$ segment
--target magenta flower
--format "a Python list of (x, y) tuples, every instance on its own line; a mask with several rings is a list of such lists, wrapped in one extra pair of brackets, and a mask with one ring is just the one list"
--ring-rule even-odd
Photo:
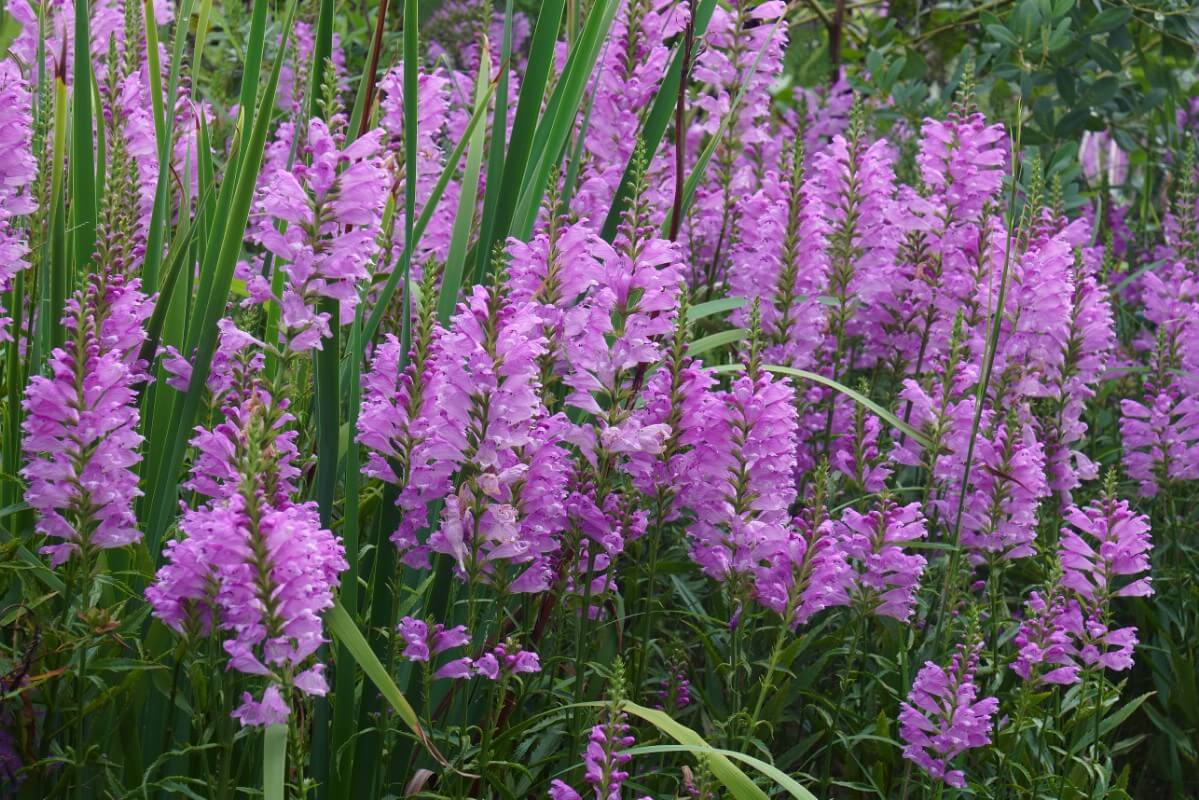
[(788, 622), (794, 627), (807, 622), (818, 612), (830, 607), (850, 605), (849, 592), (853, 585), (854, 575), (840, 546), (833, 521), (825, 520), (813, 529), (807, 518), (796, 518), (786, 538), (775, 552), (763, 551), (763, 565), (758, 567), (755, 586), (758, 601), (773, 611), (790, 616)]
[(1062, 528), (1058, 552), (1063, 570), (1062, 586), (1076, 592), (1088, 603), (1103, 606), (1112, 597), (1152, 595), (1151, 578), (1142, 576), (1150, 570), (1149, 556), (1152, 546), (1148, 517), (1134, 513), (1125, 500), (1099, 499), (1084, 509), (1072, 507), (1064, 515), (1069, 527)]
[(316, 503), (294, 504), (297, 453), (286, 402), (276, 402), (267, 391), (254, 385), (238, 407), (225, 408), (227, 419), (211, 430), (199, 429), (192, 445), (199, 451), (188, 485), (208, 500), (204, 506), (186, 511), (179, 527), (184, 537), (166, 547), (166, 560), (146, 594), (156, 616), (181, 633), (209, 632), (215, 624), (222, 631), (230, 669), (264, 678), (268, 688), (260, 701), (248, 696), (234, 715), (245, 725), (268, 724), (287, 718), (286, 689), (321, 696), (327, 691), (322, 665), (312, 657), (324, 642), (321, 614), (333, 605), (333, 594), (347, 565), (340, 539), (321, 525)]
[(737, 575), (751, 575), (761, 560), (785, 547), (788, 539), (789, 509), (797, 494), (794, 486), (796, 419), (793, 393), (789, 384), (764, 372), (754, 377), (744, 375), (736, 379), (729, 391), (707, 394), (699, 428), (695, 431), (694, 460), (679, 502), (692, 513), (693, 521), (688, 528), (692, 557), (707, 574), (722, 580)]
[[(810, 368), (816, 351), (824, 339), (826, 308), (819, 300), (827, 287), (829, 263), (827, 248), (827, 212), (817, 191), (804, 180), (802, 153), (791, 151), (779, 170), (767, 172), (757, 193), (746, 200), (742, 207), (744, 226), (731, 255), (729, 282), (732, 294), (751, 300), (759, 299), (765, 359), (769, 362), (799, 368)], [(748, 324), (750, 304), (734, 314), (734, 320), (741, 326)]]
[[(9, 292), (14, 276), (28, 267), (28, 244), (24, 235), (14, 225), (17, 218), (33, 213), (37, 206), (31, 190), (37, 175), (37, 163), (32, 154), (32, 129), (31, 96), (29, 86), (12, 59), (0, 60), (0, 151), (6, 155), (0, 162), (0, 292)], [(12, 321), (0, 305), (0, 344), (13, 338), (9, 329)]]
[(632, 757), (625, 751), (633, 745), (635, 740), (629, 733), (630, 729), (623, 712), (606, 712), (604, 720), (593, 726), (584, 755), (585, 780), (593, 786), (596, 800), (620, 800), (622, 785), (629, 776), (625, 767)]
[(923, 769), (933, 778), (956, 788), (966, 788), (965, 774), (962, 770), (949, 768), (953, 759), (967, 750), (985, 746), (991, 743), (992, 718), (998, 707), (998, 698), (988, 697), (978, 700), (978, 689), (973, 680), (978, 663), (980, 644), (970, 648), (960, 644), (947, 671), (933, 662), (926, 662), (917, 675), (907, 701), (902, 703), (899, 716), (900, 734), (905, 743), (903, 756)]
[[(1027, 613), (1014, 640), (1019, 653), (1011, 667), (1024, 680), (1035, 680), (1048, 684), (1069, 685), (1079, 682), (1079, 667), (1076, 661), (1076, 650), (1069, 631), (1063, 624), (1063, 616), (1066, 612), (1066, 600), (1060, 596), (1052, 596), (1048, 602), (1038, 592), (1031, 592), (1025, 606)], [(1042, 674), (1039, 669), (1043, 665), (1049, 668)]]
[[(1038, 511), (1041, 499), (1050, 495), (1045, 478), (1043, 451), (1031, 426), (1010, 419), (996, 429), (993, 438), (980, 437), (974, 453), (970, 488), (964, 505), (960, 541), (974, 562), (979, 563), (993, 559), (1010, 560), (1034, 555)], [(958, 499), (954, 497), (951, 504), (955, 515)]]
[(684, 3), (659, 0), (651, 3), (629, 3), (621, 5), (613, 21), (593, 85), (590, 125), (583, 143), (586, 153), (572, 207), (581, 216), (601, 221), (610, 206), (639, 134), (643, 112), (654, 98), (670, 63), (670, 40), (680, 34), (687, 22), (688, 6)]
[(892, 617), (903, 622), (909, 620), (915, 608), (916, 596), (926, 563), (924, 556), (904, 552), (903, 543), (927, 537), (925, 521), (918, 502), (900, 506), (889, 500), (864, 515), (852, 509), (847, 509), (835, 526), (840, 548), (845, 555), (855, 575), (854, 586), (850, 593), (852, 603), (859, 604), (869, 613)]
[(67, 344), (50, 354), (48, 376), (33, 375), (26, 390), (22, 448), (27, 460), (21, 474), (29, 481), (25, 499), (38, 513), (37, 532), (61, 541), (43, 548), (57, 567), (78, 551), (121, 547), (141, 539), (132, 504), (141, 493), (133, 467), (141, 461), (137, 385), (145, 380), (144, 365), (134, 359), (144, 335), (143, 325), (151, 309), (136, 280), (126, 284), (122, 277), (98, 275), (68, 303), (68, 316), (62, 321), (69, 331)]
[(278, 267), (284, 270), (288, 278), (280, 297), (274, 297), (268, 279), (258, 274), (247, 285), (253, 302), (277, 301), (281, 309), (282, 325), (288, 347), (297, 352), (321, 348), (323, 339), (331, 335), (330, 314), (316, 309), (318, 297), (338, 301), (339, 317), (331, 324), (346, 324), (353, 319), (361, 284), (369, 277), (390, 184), (380, 153), (382, 130), (373, 130), (343, 148), (340, 134), (332, 134), (324, 121), (316, 117), (309, 122), (305, 148), (311, 164), (297, 163), (290, 172), (281, 168), (267, 178), (255, 201), (256, 215), (287, 225), (283, 232), (268, 226), (261, 234), (261, 244), (279, 259)]
[(1145, 403), (1125, 398), (1121, 402), (1121, 431), (1124, 443), (1123, 460), (1129, 476), (1139, 481), (1141, 496), (1155, 497), (1164, 481), (1199, 479), (1199, 399), (1194, 395), (1184, 395), (1172, 387), (1148, 396)]

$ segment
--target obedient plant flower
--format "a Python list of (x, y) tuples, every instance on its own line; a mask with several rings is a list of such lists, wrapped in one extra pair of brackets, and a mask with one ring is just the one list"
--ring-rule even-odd
[[(546, 350), (541, 321), (534, 304), (510, 302), (501, 288), (476, 287), (451, 321), (449, 330), (439, 333), (428, 383), (431, 401), (421, 412), (429, 416), (421, 422), (424, 439), (413, 447), (410, 481), (417, 490), (444, 501), (440, 524), (427, 541), (427, 548), (451, 556), (466, 579), (499, 581), (510, 591), (538, 591), (546, 587), (545, 559), (559, 547), (557, 536), (565, 526), (563, 453), (557, 448), (565, 420), (549, 415), (540, 398), (538, 360)], [(423, 503), (411, 509), (408, 529), (424, 527), (426, 512)]]
[(895, 223), (895, 181), (892, 157), (885, 140), (868, 141), (862, 110), (857, 109), (847, 137), (836, 136), (827, 150), (814, 156), (811, 183), (819, 208), (824, 215), (829, 263), (826, 293), (837, 301), (828, 311), (825, 346), (834, 362), (849, 362), (852, 350), (856, 365), (868, 366), (885, 353), (875, 328), (884, 318), (881, 308), (892, 289), (891, 276), (901, 233)]
[(510, 639), (505, 642), (496, 645), (491, 652), (485, 654), (474, 662), (473, 669), (477, 674), (492, 680), (506, 679), (516, 675), (536, 673), (541, 671), (540, 659), (536, 653), (530, 650), (526, 650)]
[(368, 456), (362, 473), (400, 488), (395, 504), (405, 510), (399, 526), (390, 536), (404, 563), (415, 568), (428, 567), (429, 550), (417, 532), (427, 527), (425, 510), (427, 505), (450, 491), (449, 477), (454, 466), (448, 462), (415, 458), (416, 449), (425, 439), (437, 419), (431, 405), (434, 394), (430, 387), (437, 350), (436, 338), (444, 333), (435, 323), (437, 271), (430, 269), (422, 276), (420, 304), (413, 327), (411, 352), (405, 356), (398, 338), (388, 333), (376, 347), (370, 369), (363, 377), (363, 399), (358, 421), (357, 441), (366, 447)]
[(687, 482), (696, 457), (694, 446), (702, 439), (701, 427), (707, 394), (716, 381), (711, 371), (686, 354), (690, 332), (687, 319), (688, 305), (685, 291), (676, 318), (675, 331), (662, 366), (651, 375), (642, 392), (641, 406), (633, 413), (638, 431), (654, 431), (665, 425), (669, 431), (658, 453), (640, 449), (628, 453), (622, 469), (632, 478), (634, 486), (644, 495), (655, 500), (658, 525), (678, 516), (677, 497)]
[(951, 768), (952, 760), (967, 750), (985, 746), (991, 743), (992, 719), (999, 705), (996, 697), (978, 698), (978, 687), (973, 683), (982, 643), (970, 647), (959, 645), (948, 670), (932, 662), (926, 662), (917, 675), (906, 703), (902, 703), (899, 718), (901, 736), (905, 743), (903, 755), (926, 771), (930, 776), (956, 788), (966, 788), (965, 771)]
[(1072, 491), (1085, 481), (1098, 478), (1098, 467), (1077, 446), (1086, 439), (1087, 425), (1083, 418), (1087, 402), (1093, 397), (1115, 349), (1116, 341), (1113, 313), (1108, 293), (1098, 279), (1092, 257), (1085, 256), (1076, 260), (1070, 321), (1060, 370), (1052, 381), (1051, 394), (1055, 399), (1050, 413), (1042, 418), (1049, 488), (1068, 502)]
[[(997, 427), (991, 437), (980, 437), (976, 445), (960, 532), (960, 542), (975, 563), (1023, 558), (1034, 554), (1039, 501), (1050, 494), (1044, 472), (1044, 454), (1031, 425), (1021, 423), (1013, 412)], [(946, 514), (956, 514), (957, 497), (953, 494), (951, 502), (942, 506)]]
[(630, 729), (623, 711), (607, 711), (603, 720), (592, 728), (584, 755), (585, 780), (593, 787), (596, 800), (620, 800), (624, 783), (628, 777), (626, 766), (632, 757), (626, 751), (636, 742), (629, 733)]
[(308, 125), (305, 149), (310, 164), (299, 162), (289, 171), (281, 168), (270, 177), (256, 199), (257, 214), (287, 225), (285, 230), (269, 229), (262, 234), (262, 243), (277, 259), (287, 278), (278, 297), (266, 276), (255, 276), (248, 287), (254, 302), (274, 301), (280, 304), (282, 332), (289, 348), (296, 352), (322, 348), (322, 340), (331, 335), (331, 313), (316, 309), (320, 297), (337, 301), (339, 312), (332, 324), (346, 324), (353, 319), (361, 282), (370, 277), (369, 266), (375, 254), (389, 183), (380, 152), (382, 131), (375, 129), (343, 148), (340, 135), (331, 133), (325, 121), (314, 117)]
[[(432, 626), (423, 621), (406, 616), (400, 620), (398, 630), (405, 644), (401, 655), (409, 660), (426, 664), (448, 650), (459, 648), (470, 644), (471, 639), (465, 627), (461, 625), (449, 628), (439, 623)], [(432, 678), (468, 679), (474, 674), (472, 658), (467, 657), (459, 657), (446, 662), (432, 673)]]
[(332, 605), (340, 574), (347, 566), (341, 541), (321, 525), (316, 503), (293, 503), (296, 452), (285, 401), (277, 401), (260, 387), (236, 409), (226, 408), (229, 419), (211, 431), (201, 429), (193, 443), (203, 454), (193, 467), (192, 487), (210, 499), (203, 507), (185, 512), (180, 528), (185, 537), (167, 548), (167, 561), (146, 593), (156, 615), (181, 633), (209, 633), (216, 624), (227, 634), (223, 644), (229, 656), (229, 668), (264, 678), (267, 685), (260, 701), (247, 692), (234, 715), (245, 725), (268, 725), (285, 721), (290, 713), (286, 693), (293, 688), (306, 695), (323, 695), (327, 690), (322, 665), (312, 658), (324, 640), (320, 615)]
[(1145, 398), (1146, 403), (1124, 398), (1121, 402), (1121, 429), (1124, 445), (1124, 462), (1129, 475), (1140, 482), (1140, 494), (1146, 497), (1155, 497), (1163, 483), (1180, 480), (1194, 480), (1199, 478), (1199, 396), (1183, 394), (1173, 385)]
[(141, 539), (132, 504), (140, 493), (133, 467), (141, 461), (137, 386), (146, 379), (145, 366), (135, 358), (145, 334), (143, 325), (151, 310), (138, 281), (101, 273), (92, 277), (87, 286), (70, 301), (63, 323), (68, 330), (67, 344), (51, 352), (48, 375), (33, 375), (25, 394), (22, 449), (28, 461), (21, 474), (30, 482), (24, 499), (38, 512), (37, 531), (60, 542), (43, 547), (56, 567), (78, 552), (89, 558), (92, 550), (121, 547)]
[(729, 390), (708, 394), (696, 433), (694, 462), (681, 501), (695, 519), (688, 528), (692, 557), (708, 575), (723, 580), (738, 576), (751, 576), (760, 560), (783, 549), (789, 537), (789, 510), (796, 497), (794, 480), (796, 437), (796, 415), (791, 385), (751, 366), (747, 374), (735, 379)]
[(755, 582), (756, 598), (761, 604), (778, 613), (793, 627), (807, 623), (817, 612), (831, 607), (849, 605), (855, 575), (847, 561), (845, 552), (836, 534), (836, 526), (831, 520), (819, 520), (808, 514), (795, 519), (784, 541), (763, 548), (764, 565), (758, 568)]
[(927, 537), (925, 521), (918, 502), (900, 506), (890, 500), (884, 500), (880, 507), (863, 514), (847, 508), (835, 526), (840, 548), (856, 576), (850, 594), (851, 602), (869, 613), (892, 617), (903, 622), (909, 620), (915, 608), (916, 596), (926, 563), (924, 556), (904, 552), (903, 543)]
[[(673, 331), (681, 279), (681, 254), (676, 244), (655, 235), (650, 209), (644, 197), (644, 156), (639, 145), (640, 161), (632, 205), (621, 227), (612, 252), (603, 260), (600, 276), (583, 301), (566, 312), (564, 322), (568, 373), (563, 381), (571, 390), (566, 403), (604, 419), (605, 428), (618, 427), (628, 416), (624, 410), (631, 406), (631, 393), (642, 387), (635, 377), (660, 360), (664, 341)], [(603, 434), (629, 442), (636, 436), (614, 432)]]
[(741, 199), (752, 196), (759, 186), (759, 163), (775, 161), (779, 141), (769, 133), (770, 86), (782, 72), (783, 55), (787, 41), (787, 26), (778, 22), (787, 8), (781, 0), (757, 3), (746, 0), (714, 8), (702, 46), (698, 48), (692, 75), (697, 84), (694, 96), (688, 98), (688, 107), (697, 109), (687, 133), (687, 169), (698, 159), (704, 136), (719, 136), (712, 162), (696, 190), (692, 206), (680, 229), (692, 258), (691, 286), (698, 288), (726, 278), (731, 246), (743, 228)]
[(1149, 570), (1149, 554), (1152, 547), (1148, 517), (1134, 513), (1126, 501), (1108, 497), (1097, 500), (1085, 508), (1071, 508), (1066, 511), (1065, 519), (1071, 526), (1062, 529), (1059, 545), (1059, 556), (1063, 570), (1062, 585), (1078, 594), (1090, 604), (1103, 606), (1111, 597), (1144, 596), (1152, 594), (1149, 577), (1140, 577)]
[[(743, 226), (732, 251), (729, 283), (732, 295), (760, 301), (761, 321), (765, 345), (764, 357), (768, 362), (798, 368), (811, 368), (814, 353), (823, 342), (826, 309), (820, 302), (820, 295), (825, 291), (828, 275), (826, 211), (821, 207), (819, 194), (804, 180), (804, 151), (798, 147), (783, 150), (783, 160), (778, 171), (770, 171), (764, 176), (761, 188), (742, 206)], [(732, 317), (740, 326), (748, 323), (749, 309), (744, 307)]]
[[(30, 87), (11, 58), (0, 61), (0, 151), (6, 155), (0, 162), (0, 292), (10, 292), (14, 277), (28, 266), (28, 242), (17, 226), (19, 218), (36, 211), (36, 201), (31, 190), (37, 175), (37, 163), (32, 153), (32, 120)], [(12, 321), (7, 314), (17, 310), (7, 310), (0, 304), (0, 343), (13, 338), (10, 328)]]
[(1071, 636), (1062, 621), (1066, 611), (1066, 599), (1059, 594), (1051, 595), (1048, 600), (1037, 592), (1031, 592), (1025, 604), (1026, 614), (1013, 641), (1018, 650), (1018, 655), (1011, 667), (1023, 680), (1033, 680), (1047, 684), (1068, 685), (1078, 683), (1080, 668), (1076, 661), (1076, 650)]

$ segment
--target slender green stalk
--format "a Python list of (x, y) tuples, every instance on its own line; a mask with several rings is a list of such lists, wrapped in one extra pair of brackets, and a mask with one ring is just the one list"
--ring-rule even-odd
[(94, 123), (92, 101), (92, 69), (89, 49), (91, 40), (90, 27), (90, 0), (76, 0), (75, 7), (70, 175), (71, 189), (71, 208), (74, 224), (73, 269), (81, 271), (91, 262), (95, 243), (97, 222), (96, 169), (93, 134)]

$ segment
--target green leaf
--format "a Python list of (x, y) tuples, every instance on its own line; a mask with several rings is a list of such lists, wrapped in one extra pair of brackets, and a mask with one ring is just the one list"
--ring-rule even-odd
[(433, 757), (443, 766), (450, 767), (449, 763), (425, 733), (413, 708), (404, 696), (339, 601), (326, 613), (325, 622), (329, 630), (345, 647), (400, 718), (418, 738)]
[(285, 800), (285, 775), (288, 728), (287, 724), (272, 724), (265, 729), (263, 755), (263, 776), (264, 800)]
[[(621, 705), (621, 709), (646, 721), (693, 752), (702, 751), (707, 757), (707, 766), (713, 775), (720, 781), (736, 800), (766, 800), (767, 796), (747, 775), (729, 760), (730, 755), (750, 762), (750, 757), (714, 749), (694, 730), (677, 722), (663, 711), (644, 707), (634, 703), (626, 702)], [(799, 793), (792, 792), (793, 796), (805, 800), (811, 798), (810, 794), (803, 793), (802, 788)], [(754, 766), (761, 765), (783, 777), (781, 772), (759, 761)], [(591, 705), (602, 706), (596, 703)]]
[(508, 233), (524, 241), (529, 237), (542, 200), (550, 173), (561, 157), (566, 142), (574, 127), (574, 121), (582, 100), (585, 90), (619, 4), (613, 0), (596, 0), (589, 14), (583, 30), (571, 49), (564, 70), (537, 128), (530, 157), (532, 168), (526, 171), (516, 207)]
[[(923, 447), (927, 447), (931, 444), (925, 436), (909, 424), (904, 422), (888, 410), (864, 395), (836, 381), (816, 373), (779, 365), (764, 365), (762, 368), (773, 373), (795, 377), (821, 384), (842, 394), (874, 413), (889, 424), (917, 442)], [(712, 369), (717, 372), (734, 372), (744, 370), (744, 365), (738, 364), (719, 365)]]
[[(1156, 692), (1147, 692), (1126, 703), (1113, 713), (1109, 715), (1100, 722), (1098, 732), (1100, 740), (1124, 722)], [(1089, 723), (1081, 731), (1071, 746), (1070, 751), (1073, 756), (1095, 742), (1094, 729)]]
[[(558, 34), (565, 5), (564, 0), (547, 0), (541, 4), (531, 42), (527, 66), (521, 82), (520, 93), (512, 126), (511, 139), (505, 156), (503, 176), (497, 198), (515, 198), (528, 179), (527, 174), (536, 134), (539, 127), (538, 120), (550, 72), (553, 67)], [(479, 246), (480, 263), (485, 265), (490, 256), (493, 243), (506, 232), (513, 218), (515, 207), (513, 202), (500, 200), (496, 206), (494, 219), (483, 233)]]
[[(234, 185), (218, 248), (212, 242), (215, 253), (214, 270), (206, 292), (197, 298), (196, 356), (188, 389), (182, 400), (173, 404), (170, 439), (162, 461), (150, 475), (154, 485), (146, 534), (146, 543), (150, 553), (157, 555), (161, 538), (173, 513), (177, 491), (177, 478), (208, 376), (217, 340), (217, 324), (224, 311), (235, 266), (242, 249), (242, 240), (261, 164), (279, 77), (288, 48), (284, 47), (277, 53), (268, 82), (260, 101), (261, 105), (235, 181), (226, 178), (225, 185)], [(295, 13), (295, 0), (290, 0), (281, 34), (283, 42), (288, 40)]]
[(798, 800), (816, 800), (815, 796), (796, 781), (773, 765), (749, 755), (730, 750), (692, 745), (656, 745), (634, 747), (624, 751), (630, 755), (664, 753), (686, 752), (698, 755), (708, 755), (717, 754), (749, 764), (768, 776)]
[(89, 3), (80, 1), (75, 3), (71, 152), (69, 164), (71, 195), (71, 212), (73, 216), (74, 266), (77, 275), (92, 259), (95, 242), (97, 218), (95, 155), (93, 148), (92, 64), (89, 50), (90, 34)]
[(19, 36), (22, 30), (20, 23), (10, 14), (2, 9), (2, 4), (0, 4), (0, 59), (6, 58), (8, 54), (8, 49), (13, 41)]
[(749, 335), (748, 330), (741, 328), (735, 328), (718, 332), (698, 339), (688, 345), (687, 354), (694, 356), (715, 349), (719, 348), (731, 343), (743, 340)]
[(1106, 9), (1095, 16), (1087, 25), (1086, 32), (1093, 35), (1111, 31), (1125, 24), (1133, 16), (1130, 8), (1120, 6)]
[[(473, 227), (479, 179), (485, 147), (485, 128), (478, 126), (471, 137), (454, 224), (438, 301), (438, 317), (443, 325), (447, 324), (456, 304), (465, 266), (468, 242)], [(490, 82), (490, 54), (487, 41), (484, 36), (481, 50), (480, 65), (475, 88), (475, 105), (484, 104)]]
[(1000, 24), (991, 24), (986, 26), (987, 32), (996, 40), (1002, 44), (1014, 48), (1019, 47), (1019, 41), (1013, 33), (1006, 27)]
[(697, 304), (689, 307), (687, 313), (687, 321), (692, 323), (709, 316), (721, 314), (744, 307), (748, 301), (741, 297), (725, 297)]

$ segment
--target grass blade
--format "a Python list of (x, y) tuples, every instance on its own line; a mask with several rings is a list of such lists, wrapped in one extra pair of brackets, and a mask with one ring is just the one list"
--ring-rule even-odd
[(285, 775), (288, 728), (287, 724), (274, 724), (267, 727), (264, 734), (263, 755), (263, 776), (264, 800), (285, 800)]
[(527, 171), (509, 233), (523, 240), (529, 237), (544, 195), (549, 175), (560, 159), (582, 101), (584, 93), (619, 5), (615, 0), (597, 0), (591, 9), (582, 33), (572, 49), (563, 72), (537, 129), (532, 156), (534, 167)]
[(420, 723), (415, 711), (386, 670), (339, 600), (326, 614), (325, 621), (331, 633), (341, 642), (406, 726), (413, 732), (432, 756), (443, 766), (450, 767), (449, 763), (428, 737)]
[[(761, 368), (776, 374), (799, 378), (826, 386), (854, 401), (878, 416), (890, 425), (916, 441), (924, 448), (931, 445), (926, 436), (885, 408), (865, 395), (823, 375), (805, 370), (778, 365), (763, 365)], [(744, 371), (744, 364), (728, 364), (712, 367), (713, 371), (719, 373)]]
[[(177, 492), (177, 476), (182, 463), (187, 441), (198, 410), (209, 372), (217, 338), (217, 323), (224, 310), (236, 263), (241, 251), (243, 236), (262, 158), (281, 69), (287, 50), (284, 46), (276, 56), (269, 80), (261, 99), (261, 107), (235, 182), (235, 186), (215, 260), (215, 268), (207, 296), (197, 297), (198, 322), (194, 327), (197, 345), (191, 380), (183, 399), (175, 403), (174, 425), (163, 463), (153, 474), (155, 484), (145, 538), (150, 553), (156, 556), (161, 538), (174, 511), (174, 503)], [(290, 32), (295, 12), (295, 0), (290, 0), (282, 32), (285, 41)]]
[(815, 796), (793, 779), (774, 766), (755, 757), (734, 751), (695, 745), (659, 745), (636, 747), (623, 751), (631, 755), (686, 752), (701, 756), (721, 755), (728, 758), (742, 761), (754, 767), (771, 779), (798, 800), (816, 800)]
[(707, 317), (722, 314), (744, 307), (748, 301), (741, 297), (725, 297), (701, 303), (687, 307), (687, 320), (692, 323)]
[[(464, 270), (470, 233), (473, 228), (479, 178), (485, 142), (485, 129), (481, 126), (477, 126), (470, 141), (459, 200), (438, 301), (438, 316), (442, 324), (447, 324), (456, 304)], [(482, 41), (479, 73), (476, 81), (474, 101), (476, 106), (483, 103), (490, 83), (490, 54), (485, 36)]]
[(481, 243), (491, 241), (494, 229), (505, 165), (505, 140), (507, 132), (509, 69), (511, 62), (513, 15), (513, 0), (506, 0), (503, 37), (494, 112), (493, 116), (480, 229), (480, 236), (475, 248), (473, 257), (475, 282), (481, 279), (490, 263), (490, 250)]
[[(346, 450), (344, 487), (346, 500), (341, 535), (348, 567), (342, 579), (341, 602), (351, 620), (356, 619), (358, 612), (359, 580), (359, 486), (360, 482), (359, 447), (352, 434), (356, 431), (361, 398), (360, 374), (364, 345), (361, 333), (363, 309), (360, 304), (350, 330), (347, 412), (347, 425), (350, 432)], [(347, 645), (341, 643), (335, 661), (333, 718), (330, 751), (332, 761), (329, 772), (331, 796), (348, 799), (352, 786), (349, 765), (353, 764), (356, 739), (353, 734), (357, 705), (355, 701), (355, 673), (349, 666), (351, 657)], [(348, 765), (343, 775), (340, 763)]]
[(696, 340), (690, 343), (687, 348), (688, 354), (694, 356), (736, 342), (744, 340), (750, 333), (744, 328), (734, 328), (715, 333)]
[[(760, 788), (722, 752), (715, 750), (696, 732), (690, 728), (677, 722), (663, 711), (652, 709), (629, 702), (621, 704), (621, 709), (651, 724), (663, 733), (688, 748), (695, 750), (703, 750), (707, 756), (707, 765), (713, 776), (719, 780), (736, 800), (766, 800), (767, 794)], [(581, 704), (602, 707), (601, 703)]]
[[(547, 0), (540, 8), (530, 48), (528, 64), (523, 77), (509, 144), (505, 158), (503, 177), (497, 193), (500, 198), (514, 198), (527, 182), (527, 170), (537, 128), (537, 121), (554, 58), (558, 34), (565, 5), (564, 0)], [(495, 241), (508, 230), (514, 211), (512, 203), (500, 202), (495, 209), (495, 218), (481, 236), (478, 253), (482, 263), (486, 264)]]
[(71, 155), (70, 160), (71, 207), (74, 223), (73, 267), (78, 272), (92, 260), (95, 243), (97, 219), (96, 184), (96, 169), (93, 130), (92, 70), (90, 52), (90, 3), (85, 0), (77, 0), (75, 8), (73, 74)]

